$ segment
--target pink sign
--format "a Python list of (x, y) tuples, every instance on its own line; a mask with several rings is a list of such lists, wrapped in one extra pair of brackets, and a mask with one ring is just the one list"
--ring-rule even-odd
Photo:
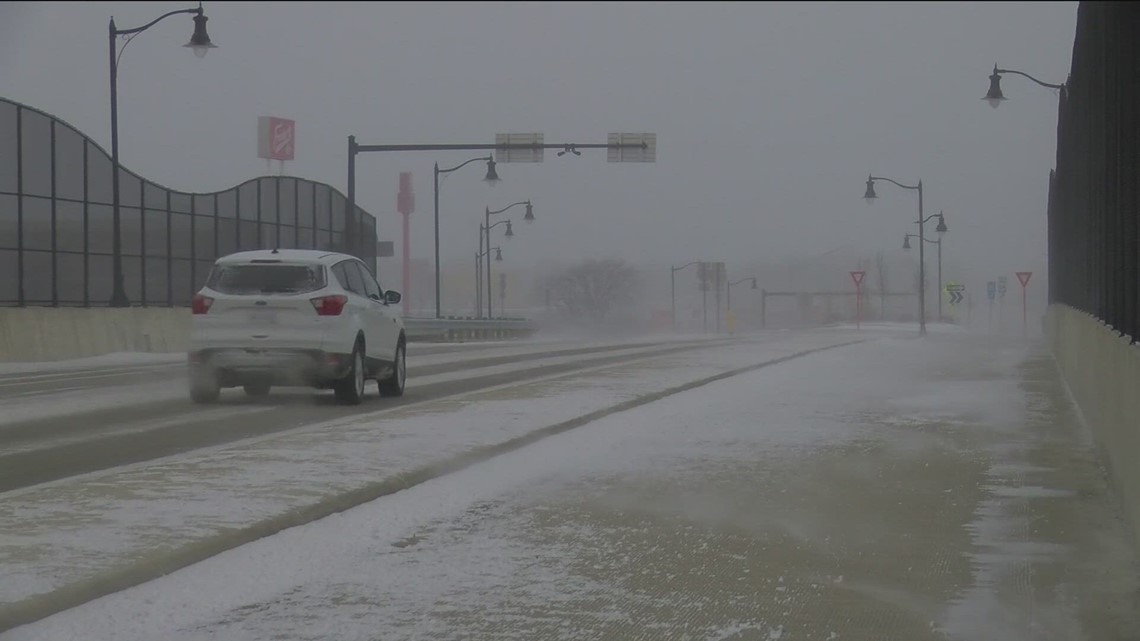
[(294, 159), (295, 147), (295, 120), (266, 116), (261, 116), (258, 123), (258, 155), (262, 158), (282, 161)]

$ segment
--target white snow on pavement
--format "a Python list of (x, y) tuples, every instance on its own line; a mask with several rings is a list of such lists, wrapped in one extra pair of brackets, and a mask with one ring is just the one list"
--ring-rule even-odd
[(645, 394), (765, 360), (851, 339), (851, 335), (825, 334), (716, 347), (655, 359), (642, 364), (625, 364), (506, 386), (441, 401), (389, 409), (148, 462), (62, 480), (0, 495), (0, 523), (13, 523), (7, 546), (0, 546), (0, 573), (9, 579), (0, 583), (0, 603), (11, 602), (79, 580), (135, 559), (155, 547), (168, 549), (316, 502), (323, 497), (391, 477), (480, 446), (490, 445)]
[[(897, 411), (901, 398), (920, 397), (903, 411), (940, 415), (949, 411), (919, 375), (941, 348), (933, 341), (921, 346), (912, 341), (884, 339), (798, 359), (726, 380), (623, 413), (309, 525), (295, 528), (231, 551), (152, 582), (98, 600), (2, 636), (5, 640), (98, 638), (133, 639), (361, 639), (465, 637), (448, 626), (456, 621), (488, 620), (497, 639), (526, 638), (530, 603), (559, 612), (559, 604), (606, 603), (608, 588), (568, 567), (578, 552), (553, 541), (539, 546), (523, 537), (534, 509), (575, 493), (596, 492), (621, 478), (698, 475), (727, 460), (784, 457), (858, 438), (881, 415)], [(1008, 419), (1019, 405), (1005, 382), (963, 380), (942, 384), (954, 399), (973, 397), (977, 415), (997, 421)], [(738, 514), (700, 500), (679, 499), (659, 506), (714, 527), (747, 527), (768, 515)], [(776, 639), (786, 633), (782, 621), (723, 621), (703, 638), (720, 638), (733, 631), (761, 631)], [(504, 407), (487, 406), (485, 417), (464, 411), (465, 423), (443, 429), (504, 429)], [(406, 439), (428, 425), (414, 422), (388, 432)], [(602, 608), (598, 615), (621, 621), (624, 612)], [(538, 409), (548, 416), (572, 396)], [(690, 603), (661, 603), (662, 608), (697, 607)], [(740, 348), (728, 352), (745, 361)]]

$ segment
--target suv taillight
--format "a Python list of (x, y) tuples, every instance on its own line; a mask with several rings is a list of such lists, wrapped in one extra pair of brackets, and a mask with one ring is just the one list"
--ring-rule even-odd
[(336, 316), (340, 314), (347, 302), (347, 297), (343, 295), (331, 295), (322, 297), (310, 299), (313, 306), (319, 316)]
[(192, 314), (196, 315), (203, 314), (207, 314), (214, 300), (213, 298), (207, 297), (201, 294), (195, 294), (192, 300)]

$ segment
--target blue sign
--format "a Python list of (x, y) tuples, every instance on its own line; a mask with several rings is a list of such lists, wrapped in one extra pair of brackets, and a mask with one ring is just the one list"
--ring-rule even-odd
[(990, 301), (994, 300), (996, 296), (997, 284), (995, 281), (987, 281), (987, 294)]

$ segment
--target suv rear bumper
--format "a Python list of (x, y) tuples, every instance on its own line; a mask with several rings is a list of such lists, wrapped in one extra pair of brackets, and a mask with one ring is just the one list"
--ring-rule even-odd
[(320, 350), (272, 348), (263, 349), (245, 348), (216, 348), (191, 351), (188, 355), (188, 362), (192, 376), (209, 375), (215, 377), (221, 387), (232, 387), (254, 382), (276, 385), (295, 385), (315, 387), (327, 387), (333, 382), (346, 376), (351, 368), (351, 354), (341, 354)]

